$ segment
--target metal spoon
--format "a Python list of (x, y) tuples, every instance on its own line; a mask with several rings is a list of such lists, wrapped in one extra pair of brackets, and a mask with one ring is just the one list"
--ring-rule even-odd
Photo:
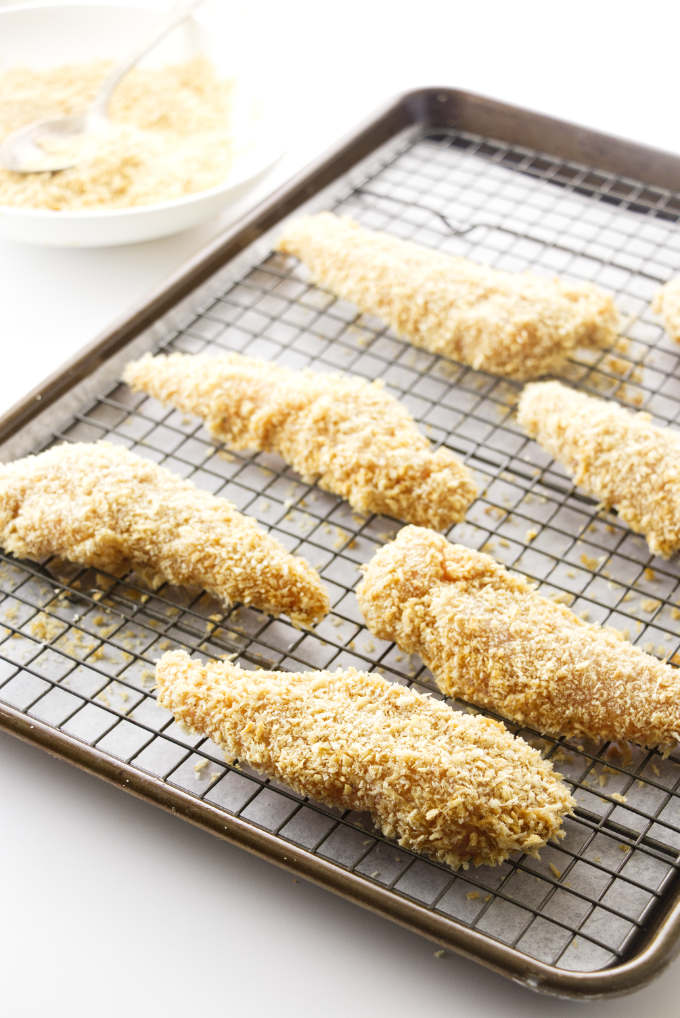
[(96, 143), (98, 136), (110, 127), (109, 107), (113, 93), (123, 77), (137, 64), (139, 60), (174, 28), (188, 17), (203, 0), (184, 0), (175, 5), (132, 52), (106, 76), (94, 101), (83, 113), (38, 121), (20, 128), (6, 137), (0, 146), (0, 162), (5, 168), (19, 173), (50, 172), (66, 169), (76, 164)]

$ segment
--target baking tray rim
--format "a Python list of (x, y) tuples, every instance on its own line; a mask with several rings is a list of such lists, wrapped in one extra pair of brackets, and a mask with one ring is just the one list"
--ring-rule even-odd
[[(463, 129), (600, 169), (636, 179), (651, 186), (667, 189), (671, 180), (680, 185), (680, 156), (459, 89), (431, 87), (408, 91), (389, 101), (331, 148), (290, 178), (183, 264), (174, 274), (0, 416), (0, 446), (144, 331), (275, 224), (405, 128), (419, 126)], [(666, 912), (639, 951), (626, 962), (593, 972), (558, 969), (430, 910), (379, 885), (195, 797), (7, 705), (0, 703), (0, 729), (158, 806), (227, 841), (295, 873), (529, 988), (558, 996), (590, 999), (621, 994), (643, 987), (671, 961), (680, 948), (680, 889), (668, 900)]]
[(560, 997), (590, 999), (619, 995), (638, 989), (650, 982), (675, 956), (680, 928), (680, 900), (675, 899), (667, 916), (659, 925), (643, 949), (631, 959), (611, 968), (590, 972), (563, 970), (531, 958), (517, 950), (420, 905), (415, 901), (396, 896), (391, 890), (304, 849), (188, 793), (151, 774), (110, 756), (96, 748), (4, 704), (0, 704), (0, 729), (132, 794), (139, 798), (189, 822), (195, 826), (390, 920), (450, 951), (470, 959), (530, 989)]

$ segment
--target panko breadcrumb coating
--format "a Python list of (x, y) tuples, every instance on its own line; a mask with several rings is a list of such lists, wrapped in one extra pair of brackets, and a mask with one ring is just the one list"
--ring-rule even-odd
[(176, 354), (145, 357), (127, 365), (123, 377), (128, 384), (178, 408), (202, 416), (213, 435), (235, 449), (255, 449), (278, 452), (305, 480), (346, 498), (356, 511), (382, 513), (405, 520), (442, 529), (461, 519), (477, 491), (470, 474), (453, 453), (441, 447), (432, 453), (428, 440), (421, 435), (407, 410), (383, 389), (381, 382), (368, 382), (356, 376), (298, 372), (279, 365), (233, 353), (219, 356)]
[(181, 723), (221, 745), (228, 761), (239, 760), (289, 785), (295, 792), (334, 807), (367, 811), (386, 836), (396, 838), (400, 845), (454, 865), (501, 863), (514, 850), (534, 854), (550, 838), (558, 834), (562, 816), (574, 806), (569, 791), (540, 754), (495, 721), (454, 712), (444, 704), (371, 674), (351, 670), (295, 673), (244, 670), (227, 661), (201, 663), (180, 650), (163, 654), (155, 669), (160, 702)]
[(670, 747), (678, 741), (680, 730), (680, 683), (677, 670), (629, 644), (617, 631), (587, 623), (565, 607), (537, 593), (523, 578), (513, 575), (486, 554), (448, 543), (443, 536), (422, 528), (406, 527), (371, 559), (356, 595), (369, 628), (381, 639), (394, 640), (405, 653), (419, 653), (445, 694), (462, 698), (544, 732), (567, 736), (584, 735), (596, 740), (628, 740), (648, 746)]
[(618, 328), (619, 318), (610, 296), (592, 284), (563, 282), (532, 274), (503, 272), (409, 242), (387, 234), (369, 230), (348, 219), (326, 212), (290, 221), (278, 243), (279, 250), (297, 257), (307, 265), (313, 280), (340, 297), (355, 303), (362, 312), (374, 314), (386, 321), (398, 335), (423, 348), (489, 372), (521, 380), (536, 377), (558, 369), (574, 347), (612, 344)]
[(172, 584), (202, 587), (228, 605), (235, 600), (274, 613), (286, 613), (295, 621), (309, 625), (328, 612), (328, 598), (317, 572), (304, 560), (293, 555), (230, 504), (117, 445), (101, 442), (94, 444), (61, 444), (42, 453), (0, 466), (0, 546), (20, 558), (41, 559), (51, 554), (120, 575), (133, 568), (155, 586), (164, 580)]
[(656, 294), (652, 303), (652, 311), (662, 318), (666, 331), (675, 342), (680, 342), (680, 276), (668, 281)]
[(651, 552), (669, 557), (680, 547), (680, 432), (654, 425), (647, 413), (629, 411), (616, 403), (578, 392), (557, 382), (544, 382), (525, 386), (518, 407), (518, 421), (528, 434), (565, 467), (579, 487), (606, 506), (615, 508), (622, 519), (635, 531), (645, 535)]

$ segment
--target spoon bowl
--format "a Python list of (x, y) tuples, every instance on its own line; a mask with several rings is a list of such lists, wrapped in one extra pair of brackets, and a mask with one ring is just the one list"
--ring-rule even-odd
[(0, 147), (0, 162), (5, 168), (21, 173), (48, 172), (59, 171), (74, 165), (92, 151), (97, 141), (97, 125), (108, 126), (108, 110), (114, 92), (120, 82), (138, 62), (176, 27), (188, 18), (204, 0), (177, 0), (159, 21), (112, 70), (103, 81), (91, 105), (78, 115), (65, 116), (35, 122), (10, 134)]
[(83, 159), (91, 150), (108, 126), (105, 119), (89, 111), (82, 114), (58, 117), (29, 124), (9, 135), (0, 146), (0, 163), (13, 172), (54, 172), (70, 168)]
[[(146, 67), (157, 68), (186, 61), (199, 53), (208, 57), (220, 75), (234, 80), (232, 126), (239, 153), (223, 181), (211, 188), (151, 204), (113, 208), (102, 206), (55, 210), (47, 207), (0, 204), (0, 238), (47, 246), (89, 248), (144, 242), (203, 225), (204, 237), (216, 232), (243, 209), (245, 199), (282, 154), (285, 146), (286, 108), (275, 66), (252, 60), (252, 50), (243, 41), (249, 37), (249, 15), (244, 10), (229, 36), (217, 31), (208, 10), (182, 23), (145, 59)], [(121, 0), (115, 3), (30, 4), (0, 9), (0, 70), (25, 66), (44, 70), (67, 63), (86, 63), (95, 60), (121, 61), (129, 53), (130, 41), (158, 25), (158, 8), (144, 7), (144, 0)]]

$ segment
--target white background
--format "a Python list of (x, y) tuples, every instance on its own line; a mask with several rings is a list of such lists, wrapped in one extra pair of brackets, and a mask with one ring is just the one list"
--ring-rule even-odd
[[(680, 962), (649, 987), (623, 1000), (578, 1005), (539, 998), (458, 957), (435, 958), (432, 945), (210, 837), (5, 735), (0, 738), (0, 1015), (110, 1016), (206, 1014), (300, 1016), (493, 1016), (627, 1016), (675, 1014), (680, 993)], [(394, 93), (419, 84), (455, 85), (680, 152), (677, 61), (680, 18), (671, 2), (491, 2), (348, 0), (338, 4), (289, 1), (252, 4), (253, 26), (243, 41), (256, 61), (273, 59), (290, 96), (288, 156), (256, 191), (261, 196)], [(1, 346), (0, 407), (6, 407), (166, 277), (220, 228), (215, 223), (172, 239), (112, 250), (58, 251), (0, 243)], [(230, 32), (232, 4), (215, 0), (209, 12), (217, 31)]]

